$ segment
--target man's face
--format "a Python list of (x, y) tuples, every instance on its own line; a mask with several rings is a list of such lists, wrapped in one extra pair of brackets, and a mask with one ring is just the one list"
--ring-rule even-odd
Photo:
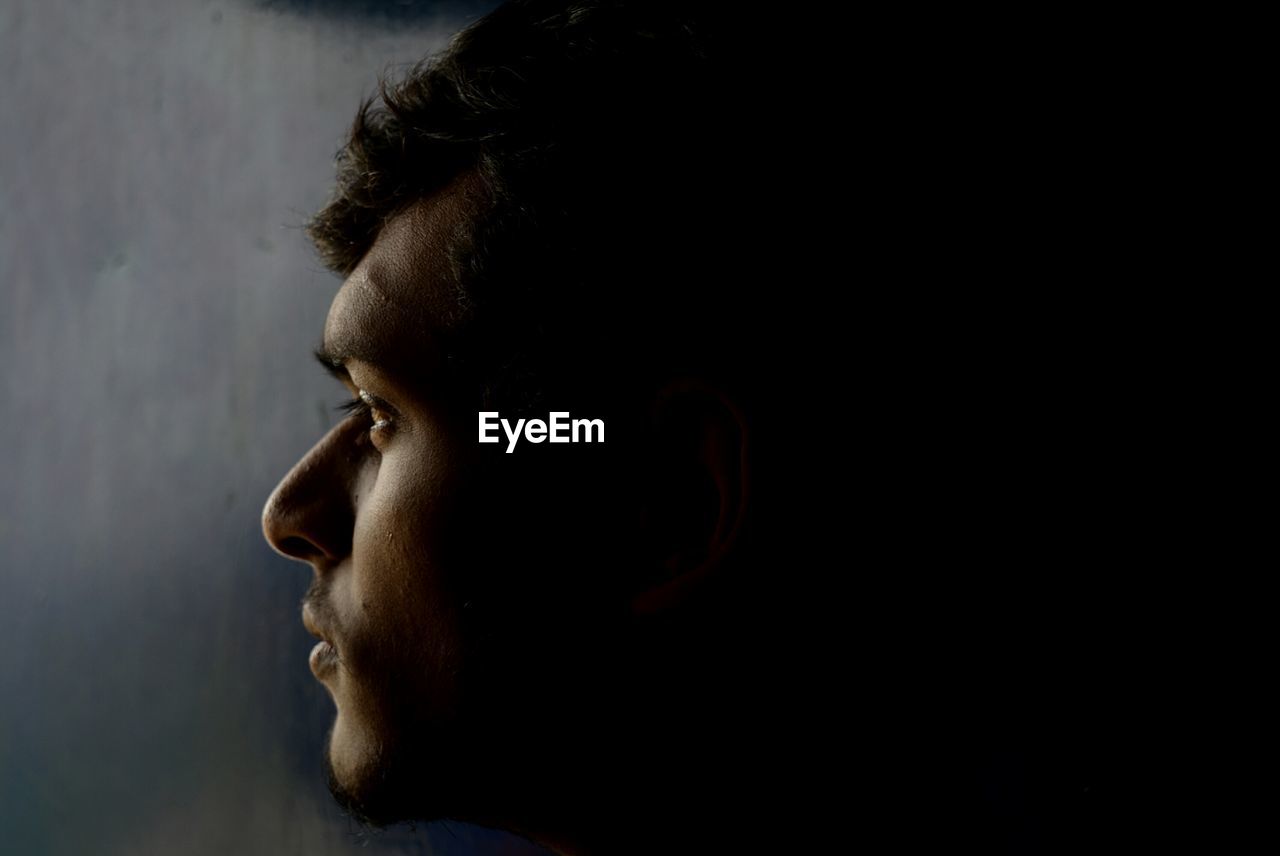
[(315, 577), (304, 603), (303, 621), (322, 640), (312, 652), (311, 669), (331, 694), (337, 710), (327, 752), (335, 794), (360, 810), (386, 801), (379, 789), (395, 787), (395, 765), (416, 755), (416, 747), (426, 739), (443, 769), (418, 770), (420, 776), (448, 774), (449, 735), (458, 718), (464, 603), (454, 566), (463, 533), (471, 531), (463, 498), (467, 458), (474, 448), (475, 412), (463, 413), (440, 393), (443, 362), (439, 341), (444, 323), (455, 314), (444, 249), (468, 211), (465, 180), (413, 206), (388, 222), (367, 254), (337, 292), (326, 321), (322, 358), (348, 388), (358, 409), (327, 433), (286, 475), (267, 502), (263, 519), (265, 537), (279, 553), (311, 564)]

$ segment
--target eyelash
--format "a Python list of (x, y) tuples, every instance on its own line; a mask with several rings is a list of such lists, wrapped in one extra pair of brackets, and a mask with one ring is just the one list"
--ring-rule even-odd
[(338, 406), (338, 410), (346, 414), (348, 418), (354, 418), (370, 422), (367, 434), (371, 434), (375, 431), (387, 429), (391, 423), (389, 419), (373, 420), (373, 413), (375, 409), (382, 410), (369, 399), (358, 397)]

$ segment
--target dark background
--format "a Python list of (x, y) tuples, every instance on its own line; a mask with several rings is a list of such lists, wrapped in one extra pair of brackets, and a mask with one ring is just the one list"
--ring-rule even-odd
[(259, 511), (278, 479), (334, 420), (342, 392), (317, 370), (310, 356), (338, 282), (317, 264), (299, 226), (330, 192), (333, 158), (358, 101), (388, 64), (415, 61), (491, 4), (157, 2), (152, 0), (94, 3), (44, 0), (0, 5), (0, 362), (3, 372), (0, 496), (0, 851), (16, 853), (526, 853), (535, 850), (519, 840), (451, 823), (415, 835), (404, 829), (368, 840), (344, 819), (324, 788), (320, 754), (333, 705), (306, 665), (312, 641), (300, 624), (299, 604), (310, 572), (271, 553), (260, 534)]

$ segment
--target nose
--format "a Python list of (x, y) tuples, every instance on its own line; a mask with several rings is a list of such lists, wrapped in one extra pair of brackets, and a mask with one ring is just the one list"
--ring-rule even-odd
[(353, 491), (359, 463), (344, 424), (334, 428), (304, 455), (284, 477), (269, 497), (263, 509), (262, 522), (264, 536), (273, 549), (286, 557), (310, 563), (319, 570), (322, 565), (338, 563), (350, 553), (355, 512)]

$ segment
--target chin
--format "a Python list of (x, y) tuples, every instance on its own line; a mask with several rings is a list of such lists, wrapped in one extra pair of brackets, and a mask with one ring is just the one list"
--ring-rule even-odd
[(325, 757), (327, 784), (332, 796), (348, 815), (367, 826), (380, 827), (412, 818), (402, 799), (395, 799), (398, 789), (391, 785), (390, 753), (384, 751), (384, 743), (353, 728), (340, 713), (328, 736)]
[[(357, 722), (340, 711), (327, 739), (325, 763), (328, 788), (336, 802), (354, 819), (368, 826), (379, 828), (403, 821), (432, 821), (456, 816), (457, 784), (460, 778), (452, 773), (440, 746), (425, 756), (414, 746)], [(447, 792), (440, 789), (446, 782), (455, 784)]]

